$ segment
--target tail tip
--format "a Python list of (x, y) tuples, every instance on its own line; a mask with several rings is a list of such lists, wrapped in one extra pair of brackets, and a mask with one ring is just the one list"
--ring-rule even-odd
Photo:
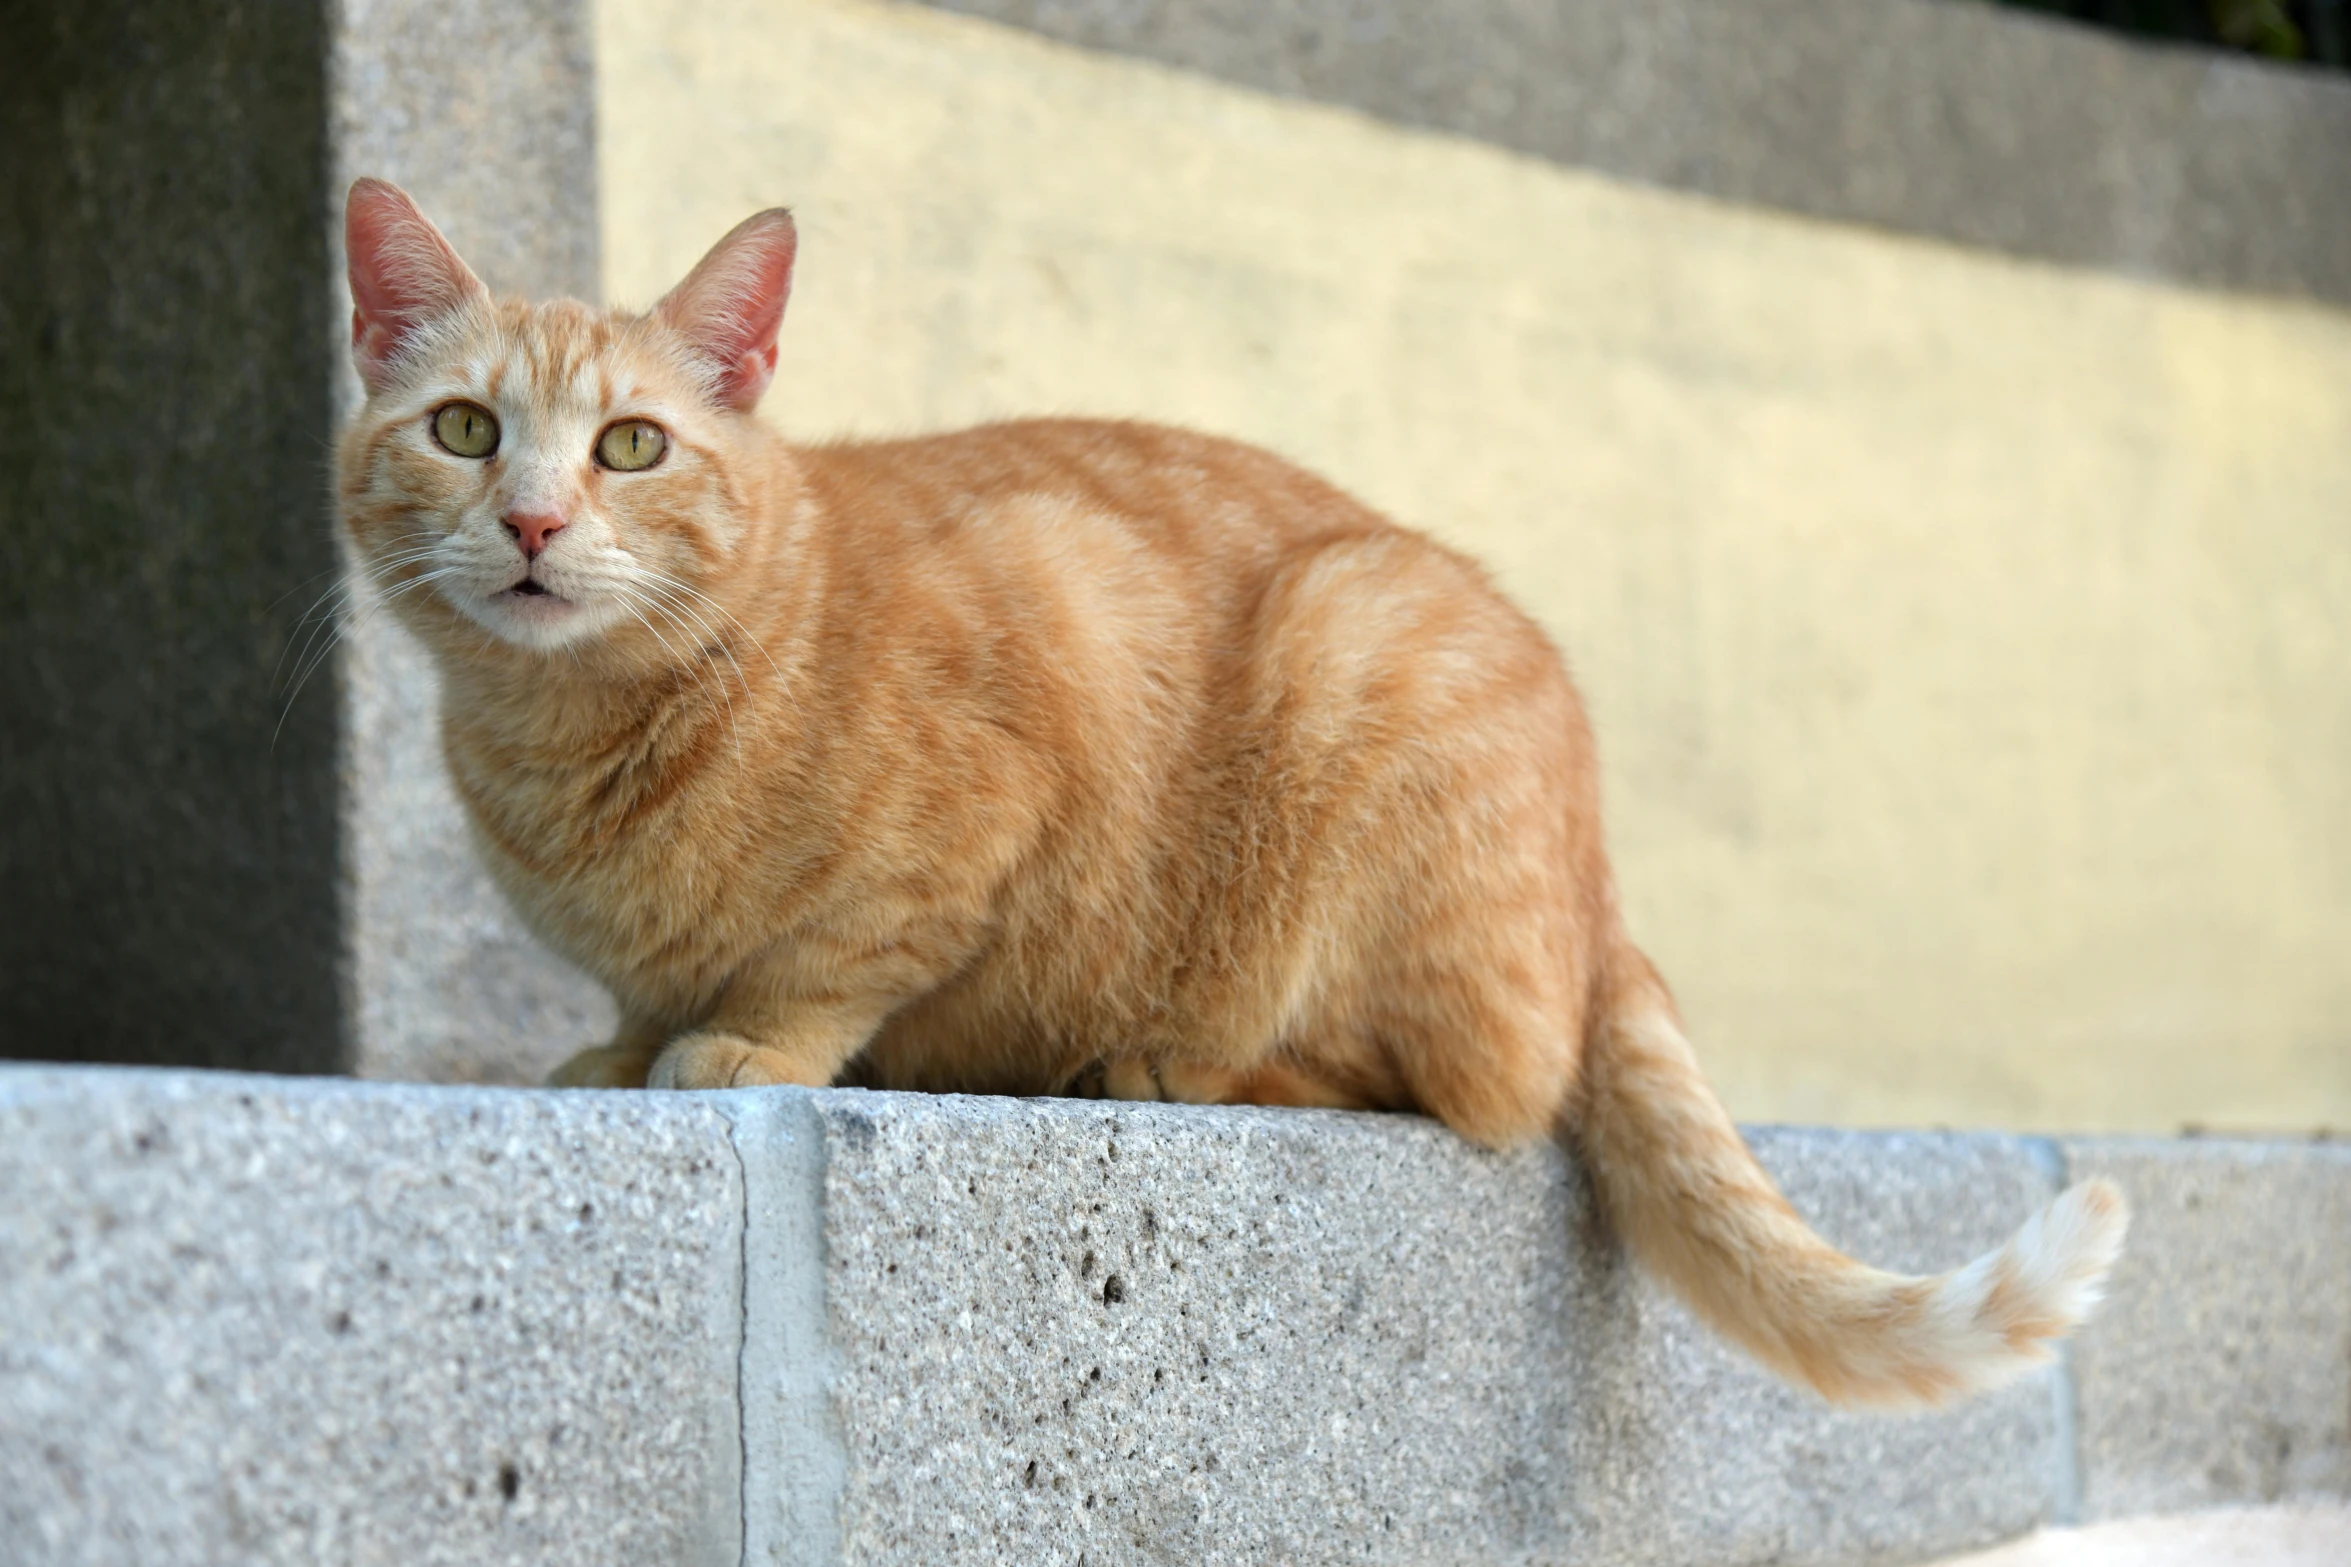
[(2095, 1177), (2067, 1189), (2040, 1211), (2004, 1248), (1939, 1281), (1951, 1331), (1940, 1354), (1931, 1357), (1932, 1372), (1901, 1388), (1895, 1402), (1915, 1407), (1997, 1387), (2053, 1357), (2057, 1343), (2082, 1325), (2100, 1303), (2108, 1274), (2120, 1256), (2129, 1220), (2128, 1202), (2113, 1182)]
[(2120, 1189), (2107, 1179), (2091, 1178), (2067, 1189), (2049, 1204), (1994, 1263), (1994, 1287), (1980, 1305), (1987, 1325), (1997, 1325), (2008, 1349), (2028, 1363), (2046, 1359), (2054, 1342), (2082, 1325), (2100, 1303), (2108, 1275), (2120, 1256), (2129, 1222), (2129, 1206)]
[(2104, 1177), (2094, 1177), (2073, 1186), (2059, 1196), (2050, 1211), (2052, 1233), (2075, 1261), (2075, 1269), (2095, 1288), (2119, 1258), (2130, 1223), (2129, 1204), (2118, 1186)]

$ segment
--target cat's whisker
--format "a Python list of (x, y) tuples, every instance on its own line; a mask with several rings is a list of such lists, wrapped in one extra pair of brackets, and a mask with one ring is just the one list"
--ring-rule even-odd
[[(731, 652), (713, 630), (697, 620), (695, 628), (701, 635), (690, 638), (701, 646), (704, 656), (700, 662), (701, 672), (715, 682), (728, 714), (738, 767), (742, 761), (740, 720), (724, 677), (706, 656), (713, 646), (734, 669), (737, 681), (742, 684), (747, 700), (749, 696), (749, 686)], [(685, 634), (685, 623), (678, 613), (647, 594), (644, 601), (681, 628), (681, 634)]]
[(359, 600), (358, 587), (347, 574), (317, 597), (296, 623), (296, 632), (306, 626), (310, 629), (301, 639), (300, 649), (296, 652), (292, 636), (281, 652), (270, 676), (274, 686), (277, 682), (290, 652), (298, 670), (305, 667), (312, 649), (324, 629), (330, 627)]
[[(698, 690), (707, 676), (706, 661), (687, 660), (681, 657), (669, 641), (639, 609), (637, 596), (624, 589), (615, 590), (615, 597), (622, 605), (663, 647), (674, 663), (688, 666)], [(729, 700), (726, 704), (732, 738), (739, 767), (741, 760), (741, 742), (740, 729)], [(646, 599), (646, 606), (660, 612), (659, 606)], [(721, 682), (721, 696), (726, 696)]]
[[(650, 605), (659, 605), (674, 626), (707, 653), (714, 650), (732, 662), (732, 654), (718, 630), (673, 593), (665, 591), (649, 574), (633, 573), (605, 579), (601, 585), (608, 590)], [(737, 664), (738, 680), (748, 693), (748, 682), (741, 680), (740, 668)]]
[(324, 645), (318, 652), (316, 659), (298, 667), (301, 671), (288, 693), (270, 738), (270, 748), (273, 753), (277, 742), (296, 702), (306, 685), (311, 673), (328, 658), (348, 634), (348, 627), (337, 624), (328, 636)]
[[(273, 612), (287, 600), (322, 578), (335, 578), (296, 622), (299, 627), (317, 610), (320, 601), (337, 592), (346, 592), (354, 564), (361, 575), (372, 577), (388, 566), (394, 566), (409, 558), (420, 558), (438, 547), (435, 541), (419, 549), (408, 549), (406, 554), (371, 560), (364, 557), (303, 578), (265, 606), (264, 614)], [(413, 532), (394, 542), (403, 548), (428, 536), (420, 532)]]
[(345, 568), (340, 565), (328, 570), (313, 574), (302, 579), (282, 593), (265, 607), (263, 613), (267, 614), (276, 610), (280, 605), (323, 577), (334, 577), (340, 580), (346, 573)]
[(693, 607), (697, 602), (718, 614), (735, 626), (766, 660), (773, 676), (773, 686), (797, 720), (800, 712), (791, 682), (766, 648), (741, 621), (705, 593), (663, 573), (644, 567), (638, 579), (640, 586), (664, 592), (674, 599), (679, 595), (691, 595), (680, 607), (692, 613), (729, 661), (748, 699), (752, 691), (747, 676), (727, 640), (716, 628), (709, 627), (703, 615)]
[[(289, 656), (293, 656), (298, 668), (307, 657), (309, 649), (320, 634), (323, 627), (329, 626), (351, 601), (352, 590), (348, 580), (339, 580), (315, 598), (295, 624), (281, 649), (270, 675), (270, 686), (277, 687)], [(301, 651), (294, 650), (298, 637)]]
[(680, 579), (652, 568), (639, 566), (641, 573), (653, 582), (688, 596), (691, 600), (707, 606), (735, 627), (760, 653), (779, 680), (783, 678), (783, 672), (764, 643), (744, 623), (705, 592)]
[[(673, 603), (681, 612), (693, 613), (694, 622), (700, 630), (707, 645), (716, 647), (734, 670), (735, 677), (748, 699), (751, 693), (749, 681), (719, 628), (710, 626), (701, 614), (693, 612), (691, 603), (678, 604), (674, 597), (666, 601)], [(662, 592), (657, 579), (649, 592)]]
[[(339, 568), (333, 575), (337, 578), (316, 596), (295, 623), (295, 632), (310, 626), (310, 634), (302, 639), (303, 652), (295, 657), (299, 666), (317, 635), (317, 626), (331, 621), (351, 603), (356, 591), (352, 571)], [(388, 579), (388, 570), (431, 552), (424, 549), (412, 549), (377, 562), (357, 561), (357, 575), (363, 581), (378, 584)], [(290, 636), (272, 671), (271, 682), (275, 684), (293, 647), (294, 638)], [(298, 587), (274, 602), (282, 603)], [(315, 575), (303, 584), (318, 580)]]
[[(624, 586), (621, 590), (622, 602), (635, 612), (635, 604), (640, 602), (668, 620), (691, 645), (699, 641), (676, 614), (651, 597)], [(723, 677), (717, 677), (718, 689), (726, 710), (738, 767), (742, 764), (741, 726)], [(717, 676), (706, 655), (708, 644), (704, 642), (705, 657), (690, 661), (698, 686), (703, 679)], [(652, 626), (640, 613), (638, 617), (651, 632)], [(670, 647), (666, 638), (661, 638), (665, 648)], [(673, 649), (672, 658), (678, 658)]]
[[(338, 609), (338, 614), (320, 622), (305, 641), (302, 656), (297, 659), (295, 676), (272, 734), (270, 744), (272, 752), (292, 709), (309, 680), (351, 634), (401, 595), (442, 579), (456, 568), (444, 567), (420, 575), (387, 594), (379, 594), (364, 605), (356, 616), (344, 618), (341, 612), (349, 609), (350, 595)], [(311, 648), (322, 628), (329, 628), (325, 642), (312, 654)]]

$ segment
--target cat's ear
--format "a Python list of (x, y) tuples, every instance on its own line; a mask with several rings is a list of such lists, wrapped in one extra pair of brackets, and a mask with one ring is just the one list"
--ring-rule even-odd
[(422, 326), (487, 293), (482, 283), (403, 191), (386, 181), (363, 177), (353, 184), (346, 199), (345, 224), (349, 284), (353, 300), (352, 353), (360, 378), (371, 392), (382, 390), (392, 380), (392, 366), (401, 350)]
[(714, 369), (713, 394), (723, 405), (746, 412), (755, 406), (775, 373), (777, 338), (789, 293), (796, 248), (796, 231), (790, 213), (771, 208), (740, 223), (653, 309), (656, 318), (688, 339)]

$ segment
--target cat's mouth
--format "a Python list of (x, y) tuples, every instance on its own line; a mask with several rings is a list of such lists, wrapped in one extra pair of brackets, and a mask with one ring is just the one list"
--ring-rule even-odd
[(569, 602), (535, 577), (527, 576), (493, 596), (510, 604), (521, 600), (532, 599), (540, 600), (550, 607), (567, 606)]
[(457, 602), (462, 613), (503, 640), (519, 646), (547, 651), (594, 631), (603, 622), (597, 595), (591, 585), (586, 602), (571, 595), (575, 591), (559, 573), (553, 585), (532, 570), (494, 589), (487, 583)]

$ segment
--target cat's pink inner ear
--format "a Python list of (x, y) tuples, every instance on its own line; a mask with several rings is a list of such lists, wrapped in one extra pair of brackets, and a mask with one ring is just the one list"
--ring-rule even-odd
[(362, 177), (353, 184), (346, 201), (345, 220), (348, 273), (353, 302), (352, 345), (355, 366), (370, 392), (382, 390), (390, 381), (393, 361), (421, 327), (487, 292), (481, 282), (403, 191), (385, 181)]
[(777, 360), (777, 338), (788, 297), (796, 248), (796, 231), (789, 212), (773, 208), (744, 221), (717, 244), (692, 272), (654, 308), (656, 317), (687, 338), (714, 370), (713, 393), (723, 405), (746, 412), (756, 405), (773, 376)]

